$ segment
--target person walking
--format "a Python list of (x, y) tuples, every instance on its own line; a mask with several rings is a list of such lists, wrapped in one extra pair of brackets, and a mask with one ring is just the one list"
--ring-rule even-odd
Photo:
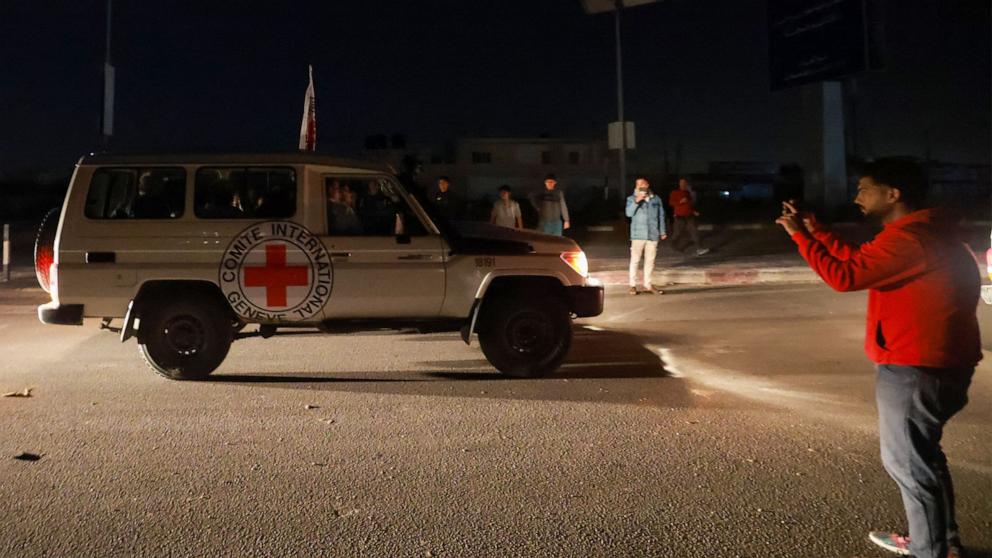
[(563, 193), (556, 189), (557, 181), (554, 174), (547, 174), (544, 181), (545, 190), (531, 197), (531, 201), (538, 213), (538, 223), (537, 230), (549, 234), (561, 236), (564, 230), (570, 229), (570, 223), (568, 209)]
[(499, 199), (495, 201), (491, 213), (490, 222), (496, 225), (510, 228), (521, 229), (523, 228), (522, 216), (519, 203), (511, 198), (511, 186), (503, 184), (499, 189)]
[(967, 393), (975, 367), (982, 357), (976, 313), (981, 284), (973, 253), (960, 239), (956, 220), (946, 210), (925, 208), (926, 174), (920, 165), (903, 159), (883, 159), (867, 164), (859, 181), (855, 203), (866, 217), (879, 219), (885, 228), (871, 241), (858, 247), (847, 243), (818, 223), (812, 214), (798, 212), (793, 204), (785, 202), (782, 216), (776, 221), (790, 234), (803, 258), (830, 287), (842, 292), (868, 289), (868, 301), (865, 351), (876, 366), (876, 396), (882, 465), (900, 489), (908, 526), (909, 536), (876, 530), (868, 534), (872, 542), (895, 553), (923, 558), (961, 557), (963, 550), (955, 518), (953, 485), (940, 444), (945, 423), (968, 403)]
[(634, 193), (627, 197), (625, 209), (626, 216), (631, 219), (630, 228), (630, 254), (629, 275), (630, 295), (638, 294), (636, 278), (642, 255), (644, 260), (643, 280), (644, 292), (648, 294), (664, 294), (661, 290), (655, 290), (652, 283), (652, 278), (659, 239), (664, 241), (667, 237), (667, 233), (664, 208), (660, 198), (651, 191), (649, 181), (643, 176), (636, 179)]
[(683, 177), (678, 180), (678, 188), (670, 193), (669, 204), (673, 210), (674, 219), (672, 241), (673, 248), (681, 252), (685, 249), (682, 242), (688, 231), (697, 256), (702, 256), (710, 250), (701, 246), (696, 221), (699, 213), (695, 208), (695, 196), (687, 179)]

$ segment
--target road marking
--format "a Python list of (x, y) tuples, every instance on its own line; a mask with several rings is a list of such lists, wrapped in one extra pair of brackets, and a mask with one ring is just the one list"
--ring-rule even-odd
[(640, 306), (634, 310), (611, 317), (605, 321), (610, 322), (618, 321), (648, 309), (656, 309), (651, 306)]

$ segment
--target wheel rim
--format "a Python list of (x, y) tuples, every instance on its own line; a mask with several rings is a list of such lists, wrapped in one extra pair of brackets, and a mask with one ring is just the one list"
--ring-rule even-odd
[(164, 338), (168, 349), (177, 355), (183, 357), (192, 356), (202, 351), (206, 343), (206, 329), (200, 321), (191, 316), (175, 316), (164, 325)]
[(525, 312), (516, 316), (508, 322), (506, 330), (508, 343), (513, 352), (522, 355), (543, 355), (550, 349), (553, 336), (553, 327), (549, 320), (539, 312)]

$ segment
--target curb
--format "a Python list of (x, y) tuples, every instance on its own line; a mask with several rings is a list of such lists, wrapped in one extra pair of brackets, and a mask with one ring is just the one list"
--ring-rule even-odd
[[(760, 223), (739, 223), (725, 224), (699, 223), (697, 226), (697, 231), (710, 232), (717, 230), (742, 231), (754, 231), (771, 229), (780, 227), (772, 222), (762, 222)], [(992, 227), (992, 220), (975, 220), (973, 221), (965, 221), (960, 224), (966, 228), (979, 228)], [(584, 229), (589, 232), (611, 232), (615, 230), (614, 225), (598, 225), (596, 226), (589, 226)], [(862, 222), (838, 222), (830, 225), (831, 227), (842, 228), (852, 228), (867, 225)]]
[[(737, 285), (780, 283), (813, 283), (822, 281), (818, 275), (809, 268), (787, 267), (773, 267), (745, 269), (732, 267), (717, 267), (708, 269), (691, 269), (655, 271), (652, 278), (655, 285), (674, 284)], [(590, 274), (593, 278), (597, 279), (607, 286), (628, 285), (628, 272), (624, 270), (612, 270)]]

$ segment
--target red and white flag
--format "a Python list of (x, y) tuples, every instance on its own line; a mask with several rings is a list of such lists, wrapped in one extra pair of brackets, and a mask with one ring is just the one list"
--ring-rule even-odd
[(302, 151), (315, 151), (316, 143), (316, 105), (313, 80), (312, 66), (309, 66), (309, 84), (306, 91), (299, 140), (299, 149)]

